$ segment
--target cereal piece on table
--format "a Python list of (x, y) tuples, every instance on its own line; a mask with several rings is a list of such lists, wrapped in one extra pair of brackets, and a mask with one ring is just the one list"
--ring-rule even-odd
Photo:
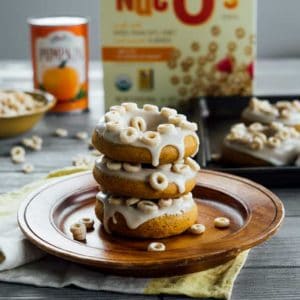
[(198, 223), (197, 224), (193, 224), (189, 229), (188, 231), (193, 234), (198, 235), (202, 234), (204, 233), (206, 229), (205, 225)]
[(55, 131), (55, 135), (59, 137), (67, 137), (68, 135), (68, 131), (66, 129), (62, 128), (57, 128)]
[(71, 225), (70, 230), (73, 236), (73, 238), (74, 240), (83, 241), (86, 239), (86, 230), (87, 232), (86, 226), (82, 223), (78, 222)]
[(225, 228), (229, 227), (230, 223), (230, 220), (228, 218), (224, 217), (218, 217), (214, 219), (214, 226), (217, 228)]
[(22, 171), (26, 174), (31, 173), (34, 171), (34, 165), (29, 163), (25, 163), (22, 167)]
[(12, 148), (10, 152), (11, 158), (14, 163), (23, 163), (25, 160), (25, 155), (26, 153), (24, 148), (20, 146), (16, 146)]
[(85, 226), (87, 231), (90, 231), (94, 229), (94, 220), (92, 218), (84, 217), (82, 218), (81, 218), (79, 222), (83, 223)]
[(80, 131), (76, 133), (75, 137), (80, 140), (86, 140), (88, 137), (88, 133), (84, 131)]
[(72, 165), (78, 167), (86, 167), (90, 166), (92, 162), (92, 158), (90, 156), (84, 155), (78, 155), (72, 158)]
[(165, 244), (164, 244), (160, 242), (153, 242), (149, 244), (147, 250), (151, 252), (158, 252), (165, 251), (166, 249), (166, 248)]

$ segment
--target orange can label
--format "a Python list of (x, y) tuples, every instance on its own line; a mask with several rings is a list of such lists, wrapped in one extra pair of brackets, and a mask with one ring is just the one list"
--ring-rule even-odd
[(54, 17), (52, 18), (46, 18), (30, 19), (29, 21), (31, 28), (31, 41), (32, 57), (34, 80), (34, 87), (38, 89), (44, 90), (54, 95), (58, 101), (53, 111), (58, 112), (65, 112), (85, 110), (88, 108), (88, 27), (87, 20), (83, 18), (63, 17)]

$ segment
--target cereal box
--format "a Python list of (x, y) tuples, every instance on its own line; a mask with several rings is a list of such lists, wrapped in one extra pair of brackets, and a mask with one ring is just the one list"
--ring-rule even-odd
[(166, 105), (175, 106), (182, 101), (186, 101), (191, 97), (207, 95), (212, 96), (248, 95), (252, 94), (255, 52), (256, 0), (113, 0), (107, 1), (101, 0), (101, 27), (102, 53), (106, 107), (126, 101), (133, 101), (140, 104), (151, 103), (161, 106)]

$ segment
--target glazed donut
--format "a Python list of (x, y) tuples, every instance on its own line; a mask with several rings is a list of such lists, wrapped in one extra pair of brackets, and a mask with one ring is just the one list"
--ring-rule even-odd
[(102, 223), (106, 232), (133, 238), (163, 238), (179, 234), (185, 231), (197, 221), (198, 214), (196, 202), (195, 204), (191, 192), (179, 198), (173, 199), (161, 199), (158, 201), (144, 200), (137, 198), (120, 198), (99, 192), (97, 195), (95, 210), (96, 216)]
[(154, 169), (151, 165), (146, 165), (127, 163), (123, 163), (115, 161), (112, 161), (108, 158), (103, 156), (96, 160), (93, 172), (94, 178), (101, 186), (103, 190), (111, 194), (149, 199), (172, 198), (178, 197), (183, 194), (190, 192), (194, 188), (196, 175), (200, 168), (196, 162), (190, 158), (187, 158), (182, 161), (172, 165), (172, 164), (161, 165)]
[(199, 140), (196, 132), (198, 124), (187, 121), (185, 116), (177, 113), (175, 109), (164, 107), (159, 111), (158, 106), (146, 104), (141, 110), (135, 103), (123, 103), (122, 105), (111, 107), (109, 112), (106, 113), (103, 119), (101, 119), (93, 133), (92, 141), (95, 148), (107, 156), (114, 160), (126, 162), (151, 164), (155, 166), (162, 164), (172, 163), (188, 156), (193, 156), (197, 153), (199, 145)]

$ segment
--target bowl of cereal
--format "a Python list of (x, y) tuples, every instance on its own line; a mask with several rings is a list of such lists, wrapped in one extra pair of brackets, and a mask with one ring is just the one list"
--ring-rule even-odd
[(19, 135), (33, 128), (37, 123), (44, 115), (48, 111), (55, 105), (56, 101), (55, 97), (53, 95), (37, 90), (30, 91), (10, 90), (0, 90), (0, 138), (6, 138), (14, 136)]

